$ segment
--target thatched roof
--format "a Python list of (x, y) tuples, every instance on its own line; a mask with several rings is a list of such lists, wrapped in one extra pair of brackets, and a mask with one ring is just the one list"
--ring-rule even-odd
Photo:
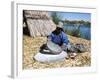
[(30, 10), (25, 10), (25, 15), (27, 18), (38, 19), (50, 19), (50, 15), (49, 17), (48, 12), (44, 11), (40, 11)]
[(27, 26), (29, 30), (30, 36), (34, 37), (41, 36), (46, 36), (50, 34), (56, 27), (56, 26), (49, 15), (48, 12), (44, 11), (39, 11), (29, 10), (25, 10), (24, 13), (26, 20)]

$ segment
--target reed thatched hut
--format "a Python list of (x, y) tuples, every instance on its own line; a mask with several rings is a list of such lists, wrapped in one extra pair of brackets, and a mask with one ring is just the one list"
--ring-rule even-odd
[(24, 28), (23, 26), (23, 32), (26, 33), (30, 33), (28, 34), (32, 37), (42, 36), (46, 36), (50, 34), (56, 27), (56, 26), (52, 20), (52, 19), (49, 15), (47, 11), (43, 11), (29, 10), (23, 10), (23, 22), (25, 26)]

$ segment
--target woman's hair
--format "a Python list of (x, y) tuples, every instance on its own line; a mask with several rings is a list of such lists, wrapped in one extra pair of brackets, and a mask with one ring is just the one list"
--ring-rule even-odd
[(65, 31), (61, 28), (57, 27), (56, 28), (52, 33), (58, 35), (63, 31)]
[(64, 31), (63, 28), (57, 27), (56, 26), (56, 30)]

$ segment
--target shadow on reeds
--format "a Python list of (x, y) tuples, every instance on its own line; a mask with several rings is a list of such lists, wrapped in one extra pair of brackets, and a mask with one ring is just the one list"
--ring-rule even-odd
[(30, 36), (30, 33), (28, 27), (23, 27), (23, 34), (29, 36)]

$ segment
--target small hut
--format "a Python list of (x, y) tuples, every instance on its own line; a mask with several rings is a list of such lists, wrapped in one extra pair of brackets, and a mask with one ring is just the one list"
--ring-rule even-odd
[(49, 15), (47, 11), (43, 11), (29, 10), (23, 10), (23, 25), (24, 23), (23, 32), (26, 33), (30, 33), (28, 34), (32, 37), (43, 36), (48, 36), (56, 27), (56, 26), (52, 20), (52, 19)]

